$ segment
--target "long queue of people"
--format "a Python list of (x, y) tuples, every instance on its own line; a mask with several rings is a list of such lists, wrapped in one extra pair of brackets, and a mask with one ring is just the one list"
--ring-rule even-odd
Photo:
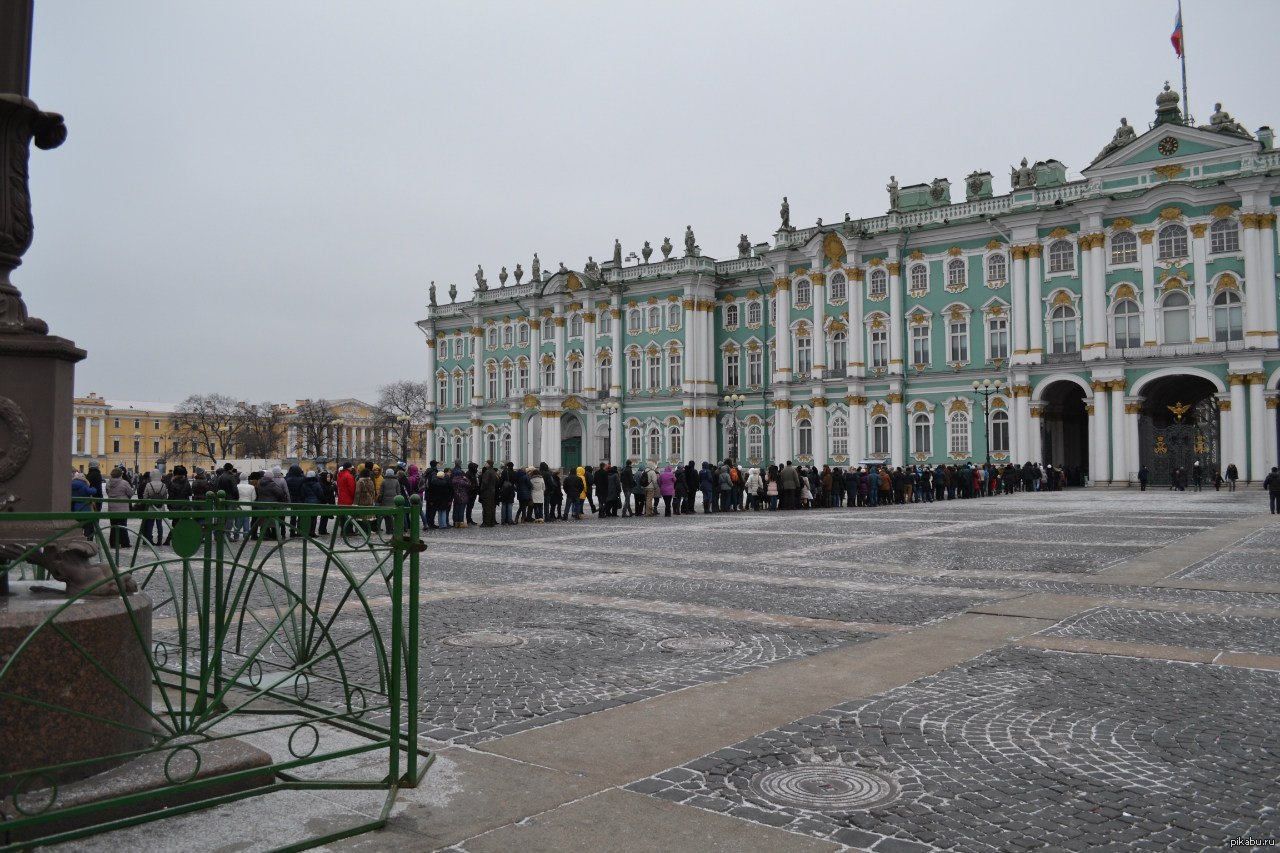
[[(1049, 464), (898, 466), (871, 464), (848, 468), (791, 464), (744, 468), (731, 460), (663, 466), (628, 461), (622, 467), (608, 463), (572, 468), (518, 467), (509, 462), (443, 466), (433, 460), (425, 469), (397, 463), (384, 469), (371, 461), (341, 464), (336, 475), (294, 464), (284, 473), (280, 466), (244, 474), (229, 463), (212, 472), (176, 466), (169, 472), (154, 470), (133, 478), (125, 468), (115, 468), (106, 479), (97, 467), (72, 473), (72, 510), (120, 510), (135, 506), (181, 510), (217, 491), (245, 509), (259, 503), (391, 507), (399, 497), (422, 496), (422, 521), (429, 530), (582, 520), (588, 511), (602, 518), (744, 511), (783, 511), (830, 507), (873, 507), (992, 496), (1022, 491), (1058, 491), (1072, 480), (1066, 471)], [(230, 539), (298, 537), (304, 535), (327, 535), (332, 517), (318, 514), (265, 522), (248, 513), (225, 524)], [(170, 533), (160, 519), (144, 519), (139, 534), (150, 543), (168, 544)], [(110, 545), (131, 547), (125, 518), (111, 519)], [(380, 521), (390, 533), (393, 519), (383, 515)], [(371, 519), (361, 517), (356, 522), (367, 529)], [(85, 525), (85, 535), (93, 537), (93, 525)], [(482, 520), (474, 519), (479, 504)]]

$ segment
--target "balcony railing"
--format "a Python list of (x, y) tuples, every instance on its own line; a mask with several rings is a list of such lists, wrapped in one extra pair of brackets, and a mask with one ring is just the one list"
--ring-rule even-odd
[(1119, 350), (1121, 357), (1128, 359), (1157, 358), (1200, 355), (1239, 351), (1249, 349), (1248, 342), (1244, 340), (1232, 341), (1170, 344), (1125, 348)]

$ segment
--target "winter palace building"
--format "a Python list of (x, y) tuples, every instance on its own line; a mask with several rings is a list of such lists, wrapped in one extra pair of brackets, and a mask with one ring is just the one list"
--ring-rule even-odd
[[(480, 272), (472, 300), (436, 305), (418, 325), (429, 341), (426, 369), (434, 394), (429, 421), (432, 454), (445, 462), (492, 459), (566, 466), (627, 459), (669, 462), (735, 457), (750, 465), (785, 460), (844, 465), (871, 459), (897, 464), (1036, 460), (1087, 472), (1092, 483), (1131, 482), (1144, 464), (1158, 483), (1198, 459), (1209, 471), (1235, 464), (1242, 479), (1259, 480), (1276, 463), (1278, 382), (1276, 201), (1280, 199), (1280, 159), (1267, 126), (1250, 133), (1218, 106), (1209, 124), (1192, 127), (1181, 115), (1178, 96), (1165, 86), (1149, 129), (1141, 133), (1124, 122), (1078, 180), (1066, 180), (1066, 166), (1051, 159), (1013, 169), (1008, 194), (995, 195), (991, 173), (977, 170), (963, 181), (964, 202), (953, 202), (947, 179), (900, 187), (892, 180), (888, 214), (808, 227), (791, 227), (786, 203), (773, 242), (751, 245), (744, 236), (730, 261), (704, 255), (687, 229), (682, 252), (664, 239), (660, 261), (648, 245), (626, 265), (616, 243), (611, 262), (542, 272), (535, 257), (531, 282), (517, 266), (514, 283), (490, 287)], [(972, 387), (985, 379), (997, 390), (987, 398)]]

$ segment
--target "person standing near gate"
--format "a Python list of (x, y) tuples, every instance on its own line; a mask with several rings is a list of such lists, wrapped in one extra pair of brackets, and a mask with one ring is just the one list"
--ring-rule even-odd
[(1199, 460), (1197, 460), (1193, 463), (1192, 474), (1192, 478), (1196, 493), (1202, 491), (1203, 475), (1203, 469)]
[(1228, 483), (1228, 488), (1229, 492), (1235, 492), (1236, 482), (1239, 477), (1238, 470), (1234, 463), (1229, 463), (1226, 469), (1226, 479)]
[(1148, 466), (1142, 465), (1138, 473), (1138, 479), (1141, 491), (1145, 491), (1149, 482), (1150, 476), (1150, 472)]

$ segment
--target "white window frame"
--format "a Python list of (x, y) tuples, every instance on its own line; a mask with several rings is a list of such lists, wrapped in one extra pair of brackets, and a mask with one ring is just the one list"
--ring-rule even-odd
[(1008, 259), (1004, 252), (996, 252), (987, 257), (985, 266), (986, 272), (986, 281), (990, 283), (997, 282), (1003, 282), (1008, 280)]
[(916, 412), (911, 419), (911, 435), (912, 453), (932, 456), (932, 418), (927, 412)]
[(1048, 248), (1048, 267), (1047, 272), (1051, 274), (1058, 273), (1074, 273), (1076, 269), (1075, 258), (1075, 244), (1065, 239), (1059, 239), (1052, 242)]
[(837, 304), (847, 300), (848, 296), (848, 287), (847, 280), (843, 273), (836, 273), (832, 275), (828, 288), (828, 299), (830, 303)]
[[(1243, 313), (1244, 305), (1238, 293), (1230, 289), (1223, 289), (1213, 297), (1211, 306), (1213, 315), (1214, 341), (1219, 342), (1242, 341), (1244, 337), (1243, 322)], [(1225, 337), (1220, 334), (1219, 313), (1225, 313), (1228, 318)]]
[(1223, 218), (1213, 222), (1209, 230), (1210, 243), (1209, 254), (1234, 254), (1240, 252), (1239, 225), (1233, 218)]
[(724, 386), (727, 388), (739, 388), (741, 383), (740, 363), (741, 365), (740, 353), (737, 351), (725, 351), (723, 359), (723, 370)]
[(957, 411), (950, 414), (947, 419), (948, 429), (948, 443), (949, 453), (956, 456), (970, 457), (972, 444), (971, 437), (972, 428), (971, 420), (967, 413)]
[[(1125, 297), (1115, 302), (1111, 310), (1112, 331), (1111, 340), (1117, 348), (1133, 348), (1142, 346), (1142, 312), (1135, 300)], [(1123, 341), (1121, 333), (1123, 323), (1124, 328)], [(1123, 313), (1122, 309), (1131, 308)]]
[(1157, 235), (1157, 260), (1162, 261), (1176, 260), (1189, 257), (1189, 241), (1187, 228), (1178, 223), (1170, 223), (1160, 229)]
[(841, 414), (837, 414), (831, 420), (829, 425), (830, 443), (830, 452), (833, 457), (843, 457), (848, 455), (848, 444), (849, 432), (847, 419)]
[(1110, 262), (1112, 266), (1135, 264), (1139, 263), (1139, 246), (1137, 236), (1131, 231), (1126, 230), (1112, 234), (1111, 241)]
[[(1003, 312), (999, 315), (991, 314), (986, 317), (987, 352), (989, 360), (1009, 360), (1009, 326), (1008, 315)], [(994, 328), (997, 324), (1000, 328)]]
[(880, 414), (872, 417), (869, 426), (872, 452), (878, 456), (887, 456), (890, 452), (891, 435), (888, 417)]
[(961, 258), (953, 258), (947, 262), (947, 283), (948, 287), (967, 286), (967, 263), (965, 259)]
[(869, 277), (868, 296), (874, 298), (881, 298), (887, 296), (888, 292), (888, 283), (889, 277), (886, 270), (879, 268), (874, 268)]
[(931, 356), (931, 322), (920, 323), (910, 326), (910, 343), (912, 359), (911, 364), (928, 366), (932, 365)]

